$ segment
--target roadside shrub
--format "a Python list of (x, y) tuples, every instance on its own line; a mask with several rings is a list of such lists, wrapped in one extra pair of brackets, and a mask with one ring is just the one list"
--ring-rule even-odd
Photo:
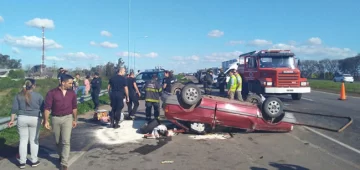
[(25, 78), (25, 72), (22, 70), (10, 70), (8, 76), (13, 79), (21, 79)]

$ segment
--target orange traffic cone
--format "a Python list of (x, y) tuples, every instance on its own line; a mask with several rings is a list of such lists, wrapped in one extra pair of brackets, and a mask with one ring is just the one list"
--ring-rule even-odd
[(339, 100), (346, 100), (345, 84), (346, 83), (342, 82), (341, 87), (340, 96)]

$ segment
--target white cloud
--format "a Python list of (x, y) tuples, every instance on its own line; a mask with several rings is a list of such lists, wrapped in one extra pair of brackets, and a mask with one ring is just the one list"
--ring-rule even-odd
[(64, 59), (65, 58), (61, 58), (54, 56), (45, 56), (46, 61), (47, 60), (58, 61), (63, 61)]
[(111, 37), (112, 35), (110, 32), (106, 31), (101, 31), (100, 33), (102, 36)]
[(272, 42), (267, 40), (259, 39), (255, 39), (255, 40), (250, 41), (246, 44), (248, 45), (253, 46), (265, 46), (272, 45)]
[(0, 23), (5, 21), (4, 20), (4, 19), (1, 15), (0, 17)]
[(91, 54), (83, 52), (77, 52), (75, 53), (68, 53), (64, 55), (67, 59), (72, 60), (76, 59), (83, 60), (97, 60), (101, 58), (99, 56), (95, 54)]
[(19, 54), (20, 52), (20, 50), (18, 48), (14, 47), (12, 47), (12, 52), (15, 54)]
[(203, 60), (206, 62), (221, 62), (232, 59), (238, 59), (236, 58), (240, 57), (238, 56), (244, 52), (237, 51), (233, 51), (235, 52), (225, 52), (213, 53), (209, 55), (206, 55)]
[[(154, 58), (158, 57), (158, 53), (154, 52), (149, 52), (151, 53), (148, 53), (144, 55), (143, 55), (139, 53), (135, 53), (135, 57), (139, 57), (137, 58), (144, 57)], [(134, 55), (134, 53), (132, 52), (128, 53), (127, 51), (123, 51), (125, 52), (120, 52), (115, 55), (122, 57), (127, 57), (128, 55), (129, 54), (130, 54), (130, 57), (133, 57)]]
[[(126, 51), (127, 52), (120, 52), (115, 55), (122, 57), (127, 57), (129, 53), (130, 57), (134, 56), (134, 53), (132, 52), (130, 52), (130, 53)], [(138, 53), (135, 53), (135, 58), (136, 57), (140, 57), (142, 56)]]
[(296, 45), (286, 44), (282, 43), (274, 44), (272, 48), (281, 49), (286, 49), (290, 50), (296, 54), (298, 56), (303, 56), (304, 58), (313, 59), (331, 58), (336, 59), (351, 57), (355, 56), (358, 53), (348, 48), (330, 47), (324, 45), (323, 46), (320, 38), (316, 38), (314, 39), (310, 38), (308, 41), (308, 44), (311, 40), (312, 41), (312, 45), (304, 44)]
[(219, 30), (213, 30), (209, 32), (208, 35), (208, 36), (213, 37), (220, 37), (224, 35), (224, 32)]
[[(41, 49), (42, 49), (42, 38), (35, 36), (28, 36), (14, 37), (10, 35), (5, 35), (4, 40), (5, 43), (13, 46), (26, 48)], [(53, 40), (51, 39), (45, 39), (45, 49), (57, 49), (62, 48), (62, 46)]]
[(309, 39), (308, 42), (310, 45), (321, 45), (322, 44), (322, 40), (318, 37), (313, 37)]
[(90, 45), (95, 46), (97, 45), (96, 42), (92, 41), (90, 41)]
[(117, 48), (118, 46), (118, 44), (109, 42), (107, 41), (100, 43), (100, 47), (101, 46), (105, 48)]
[(151, 53), (145, 54), (145, 56), (150, 58), (154, 58), (158, 57), (158, 53), (154, 52), (149, 52)]
[(34, 19), (27, 21), (25, 24), (31, 27), (41, 28), (44, 27), (50, 29), (56, 28), (55, 27), (53, 20), (48, 19), (34, 18)]
[(245, 42), (246, 41), (238, 40), (236, 41), (229, 41), (228, 43), (229, 45), (233, 45), (244, 44)]
[(184, 56), (173, 56), (172, 59), (181, 63), (185, 64), (189, 62), (199, 61), (200, 59), (200, 57), (196, 55), (191, 55), (193, 56), (182, 57)]

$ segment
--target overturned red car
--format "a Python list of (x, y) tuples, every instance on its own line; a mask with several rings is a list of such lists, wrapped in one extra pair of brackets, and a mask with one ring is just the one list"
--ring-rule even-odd
[(248, 102), (252, 100), (262, 100), (256, 95), (248, 97), (247, 102), (242, 102), (214, 96), (206, 95), (201, 95), (200, 89), (194, 84), (188, 84), (179, 89), (176, 94), (170, 96), (163, 101), (164, 103), (163, 108), (165, 112), (165, 117), (171, 122), (187, 131), (192, 131), (201, 134), (203, 134), (213, 129), (217, 126), (231, 127), (233, 128), (244, 129), (250, 132), (257, 130), (262, 131), (287, 132), (291, 131), (294, 128), (292, 123), (283, 121), (286, 116), (283, 110), (283, 104), (280, 99), (271, 96), (262, 102)]

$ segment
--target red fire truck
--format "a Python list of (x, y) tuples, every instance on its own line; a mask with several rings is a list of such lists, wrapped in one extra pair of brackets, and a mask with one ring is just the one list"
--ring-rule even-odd
[(270, 49), (268, 50), (254, 51), (240, 55), (239, 58), (240, 61), (238, 67), (238, 71), (243, 79), (243, 96), (246, 97), (249, 92), (266, 95), (290, 94), (293, 100), (300, 100), (303, 93), (311, 93), (311, 88), (309, 87), (309, 83), (306, 78), (302, 78), (300, 70), (296, 61), (295, 54), (288, 50), (284, 50)]

